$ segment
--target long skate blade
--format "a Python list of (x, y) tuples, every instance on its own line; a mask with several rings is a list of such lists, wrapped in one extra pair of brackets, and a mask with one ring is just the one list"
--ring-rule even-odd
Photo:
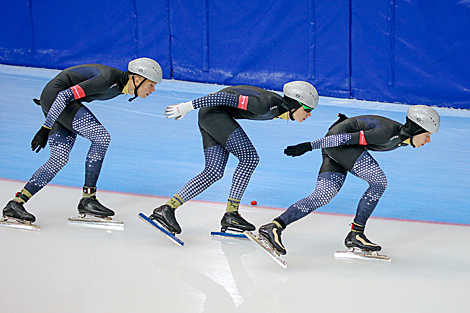
[(380, 255), (376, 252), (351, 249), (346, 250), (348, 251), (336, 251), (333, 256), (337, 259), (352, 259), (373, 260), (391, 262), (391, 258), (388, 256), (384, 255)]
[(232, 238), (241, 239), (248, 239), (247, 236), (242, 233), (228, 232), (211, 232), (211, 236), (218, 237)]
[(124, 230), (124, 223), (118, 220), (114, 220), (109, 217), (105, 218), (86, 214), (81, 214), (77, 217), (72, 217), (68, 218), (69, 225), (74, 226), (82, 226), (96, 228), (110, 229), (119, 230)]
[(265, 252), (278, 264), (283, 268), (287, 268), (287, 262), (283, 259), (280, 256), (279, 252), (272, 247), (264, 238), (259, 235), (256, 235), (249, 231), (244, 231), (244, 233), (248, 239), (252, 241)]
[(0, 226), (8, 227), (12, 228), (16, 228), (24, 230), (35, 231), (40, 231), (41, 227), (38, 226), (30, 223), (30, 222), (8, 217), (2, 217), (0, 220)]
[(152, 226), (156, 228), (161, 232), (166, 235), (169, 239), (177, 245), (179, 246), (183, 246), (184, 244), (184, 242), (178, 238), (173, 234), (163, 227), (161, 226), (153, 220), (148, 217), (142, 213), (140, 213), (138, 214), (141, 219)]

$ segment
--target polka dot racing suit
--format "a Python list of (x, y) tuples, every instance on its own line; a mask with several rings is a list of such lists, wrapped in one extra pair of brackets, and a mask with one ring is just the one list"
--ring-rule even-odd
[(318, 208), (327, 204), (338, 193), (345, 181), (348, 172), (362, 179), (368, 183), (369, 187), (363, 195), (358, 205), (354, 223), (364, 226), (378, 203), (387, 186), (387, 180), (385, 175), (376, 160), (369, 154), (368, 150), (377, 151), (389, 151), (408, 144), (403, 142), (411, 137), (402, 124), (381, 116), (368, 115), (350, 118), (332, 127), (324, 138), (311, 142), (312, 149), (322, 149), (323, 162), (320, 169), (315, 189), (312, 194), (290, 206), (279, 218), (287, 225), (304, 217)]
[(216, 181), (222, 178), (230, 152), (239, 159), (239, 163), (234, 172), (228, 202), (237, 208), (252, 175), (259, 161), (259, 157), (253, 144), (236, 119), (269, 120), (279, 116), (289, 109), (283, 97), (274, 92), (270, 92), (260, 88), (251, 86), (234, 86), (192, 101), (194, 109), (199, 109), (198, 122), (203, 141), (205, 160), (205, 168), (201, 173), (192, 179), (172, 198), (181, 204), (195, 197)]
[(78, 134), (92, 142), (86, 158), (85, 179), (84, 186), (95, 187), (110, 140), (110, 136), (106, 129), (82, 102), (90, 102), (94, 100), (108, 100), (120, 95), (125, 85), (128, 81), (128, 73), (113, 68), (98, 64), (87, 64), (73, 67), (63, 70), (45, 86), (41, 95), (40, 104), (46, 118), (44, 126), (51, 128), (48, 140), (50, 148), (50, 158), (33, 175), (24, 188), (33, 195), (50, 182), (57, 173), (67, 164), (69, 156)]

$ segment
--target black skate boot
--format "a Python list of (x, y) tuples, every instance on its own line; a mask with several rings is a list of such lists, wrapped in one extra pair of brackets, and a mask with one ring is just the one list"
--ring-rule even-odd
[(223, 217), (221, 221), (221, 226), (222, 226), (221, 230), (222, 232), (226, 232), (226, 230), (231, 230), (239, 232), (242, 232), (246, 230), (248, 231), (252, 231), (256, 229), (256, 227), (252, 224), (247, 221), (236, 211), (234, 212), (226, 212)]
[(35, 216), (30, 213), (26, 211), (23, 205), (13, 200), (12, 200), (8, 202), (6, 206), (3, 210), (3, 216), (8, 218), (8, 217), (26, 221), (33, 223), (36, 219)]
[(182, 230), (180, 226), (176, 220), (175, 214), (175, 210), (171, 207), (170, 206), (165, 204), (155, 209), (154, 209), (153, 213), (149, 216), (150, 219), (155, 220), (156, 220), (166, 227), (168, 230), (174, 234), (180, 234)]
[(89, 198), (82, 198), (79, 203), (78, 208), (79, 213), (82, 214), (88, 214), (100, 217), (105, 217), (114, 216), (115, 212), (107, 208), (100, 203), (96, 198), (97, 197), (91, 197)]
[(352, 249), (357, 248), (355, 249), (360, 249), (364, 251), (381, 251), (381, 246), (376, 244), (372, 242), (365, 236), (364, 231), (364, 226), (359, 225), (355, 223), (352, 223), (351, 230), (345, 239), (345, 244), (347, 248)]
[(271, 223), (264, 225), (259, 228), (259, 234), (265, 238), (281, 255), (285, 255), (287, 252), (285, 248), (282, 243), (281, 239), (282, 227), (275, 222), (271, 222)]

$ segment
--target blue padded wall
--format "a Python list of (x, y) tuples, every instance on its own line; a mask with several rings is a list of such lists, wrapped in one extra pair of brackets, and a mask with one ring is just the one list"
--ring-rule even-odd
[(425, 104), (470, 109), (470, 104), (470, 24), (470, 1), (449, 0), (445, 1), (435, 0), (390, 0), (386, 1), (362, 0), (352, 1), (351, 32), (351, 97), (359, 99), (416, 104)]
[(8, 31), (0, 31), (0, 63), (6, 64), (61, 69), (79, 64), (90, 63), (100, 63), (122, 69), (127, 69), (127, 63), (134, 58), (142, 56), (150, 57), (158, 60), (164, 71), (164, 78), (171, 78), (171, 65), (168, 14), (168, 1), (151, 2), (143, 0), (104, 0), (100, 1), (82, 0), (78, 6), (75, 1), (27, 0), (19, 0), (3, 3), (3, 9), (8, 13), (0, 21), (0, 29)]
[(174, 78), (184, 80), (219, 83), (228, 85), (247, 84), (281, 90), (284, 83), (294, 80), (307, 80), (314, 84), (321, 94), (342, 97), (349, 97), (350, 90), (349, 75), (349, 3), (345, 2), (331, 6), (327, 1), (276, 1), (268, 5), (263, 0), (241, 0), (234, 3), (227, 1), (179, 1), (172, 1), (171, 27), (172, 31), (172, 59)]
[(80, 1), (80, 5), (73, 1), (29, 0), (4, 2), (3, 9), (7, 12), (0, 21), (0, 63), (59, 69), (83, 63), (101, 63), (123, 69), (131, 59), (144, 56), (154, 58), (162, 65), (165, 78), (230, 85), (249, 84), (281, 91), (283, 83), (294, 80), (307, 80), (316, 86), (320, 95), (338, 97), (412, 104), (425, 104), (470, 109), (470, 34), (470, 0), (381, 0), (302, 0), (280, 1), (243, 0), (237, 1), (217, 0), (126, 0)]

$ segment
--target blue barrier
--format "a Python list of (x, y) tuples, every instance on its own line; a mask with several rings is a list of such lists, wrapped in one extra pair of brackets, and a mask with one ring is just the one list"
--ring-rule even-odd
[(3, 8), (7, 13), (0, 22), (0, 63), (60, 69), (83, 63), (100, 63), (124, 69), (132, 58), (144, 56), (154, 58), (161, 64), (165, 78), (230, 85), (248, 84), (281, 91), (283, 83), (294, 80), (307, 80), (316, 86), (320, 95), (345, 98), (414, 104), (423, 104), (470, 109), (470, 63), (467, 58), (470, 53), (470, 1), (413, 1), (397, 0), (379, 1), (369, 0), (331, 1), (303, 0), (279, 1), (268, 4), (262, 0), (218, 1), (181, 1), (108, 0), (100, 1), (83, 0), (79, 7), (73, 2), (19, 0), (5, 3)]

